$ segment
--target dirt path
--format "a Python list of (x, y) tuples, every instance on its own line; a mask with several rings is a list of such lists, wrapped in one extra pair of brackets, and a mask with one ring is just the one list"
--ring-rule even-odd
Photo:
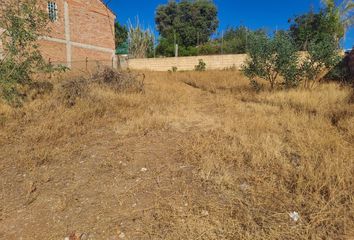
[[(16, 167), (16, 160), (0, 153), (1, 159), (7, 159), (0, 164), (1, 188), (0, 239), (63, 239), (72, 235), (71, 239), (106, 239), (170, 239), (172, 230), (181, 223), (187, 227), (186, 221), (208, 221), (203, 218), (203, 207), (204, 201), (202, 195), (207, 194), (202, 184), (195, 176), (195, 168), (185, 163), (178, 144), (180, 140), (196, 129), (213, 126), (217, 120), (208, 113), (212, 98), (210, 94), (180, 83), (185, 89), (185, 94), (189, 96), (195, 111), (188, 121), (171, 121), (169, 130), (148, 133), (138, 136), (124, 137), (114, 132), (111, 125), (94, 129), (78, 139), (74, 136), (67, 140), (64, 153), (60, 147), (52, 146), (53, 150), (48, 157), (39, 156), (38, 165), (28, 170)], [(32, 146), (24, 145), (19, 138), (16, 143), (28, 150), (40, 151), (43, 146), (34, 145)], [(194, 232), (196, 237), (206, 230), (200, 229)], [(176, 236), (172, 239), (186, 239), (186, 236)], [(70, 153), (67, 150), (71, 145), (73, 149)], [(11, 148), (11, 144), (2, 148)], [(207, 222), (204, 227), (209, 228)]]

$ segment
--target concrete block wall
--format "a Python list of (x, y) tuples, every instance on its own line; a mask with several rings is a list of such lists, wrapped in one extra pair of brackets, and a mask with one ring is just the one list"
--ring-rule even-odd
[(218, 55), (202, 56), (182, 57), (174, 58), (176, 57), (168, 58), (158, 58), (136, 59), (129, 59), (127, 62), (127, 67), (132, 70), (140, 70), (161, 71), (165, 71), (172, 70), (172, 67), (177, 67), (178, 70), (194, 70), (195, 66), (198, 65), (200, 58), (206, 63), (207, 70), (221, 70), (226, 68), (235, 67), (239, 70), (247, 58), (247, 54), (232, 54), (230, 55)]

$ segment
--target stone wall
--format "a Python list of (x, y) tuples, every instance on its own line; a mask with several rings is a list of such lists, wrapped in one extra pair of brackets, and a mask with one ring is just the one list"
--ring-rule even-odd
[(200, 58), (206, 63), (206, 68), (209, 70), (213, 70), (229, 68), (234, 67), (240, 69), (243, 63), (245, 62), (247, 55), (243, 54), (234, 54), (232, 55), (221, 55), (201, 56), (185, 57), (159, 58), (137, 59), (129, 59), (125, 65), (127, 67), (132, 70), (142, 70), (161, 71), (165, 71), (172, 70), (172, 67), (177, 67), (178, 70), (194, 70), (195, 66), (198, 65)]

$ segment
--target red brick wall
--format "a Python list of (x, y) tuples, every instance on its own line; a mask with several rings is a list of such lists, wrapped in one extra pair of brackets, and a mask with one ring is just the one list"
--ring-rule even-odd
[(115, 18), (113, 14), (98, 0), (68, 0), (70, 17), (71, 41), (88, 44), (96, 46), (108, 48), (115, 49), (114, 36), (114, 22)]
[[(71, 49), (72, 61), (85, 61), (86, 57), (90, 59), (99, 60), (110, 62), (112, 58), (115, 47), (114, 36), (114, 27), (115, 15), (99, 0), (67, 0), (69, 16), (70, 38), (70, 42), (76, 46), (71, 45)], [(65, 0), (51, 0), (57, 4), (58, 10), (58, 17), (57, 21), (49, 23), (50, 32), (46, 36), (53, 39), (43, 39), (39, 41), (41, 50), (43, 55), (46, 60), (51, 59), (52, 62), (60, 62), (63, 64), (67, 63), (67, 52), (65, 28), (65, 15), (64, 4)], [(47, 11), (47, 0), (39, 0), (39, 4)], [(0, 0), (0, 2), (9, 1), (17, 1), (15, 0)], [(1, 13), (1, 5), (0, 7), (0, 15)], [(82, 48), (79, 47), (80, 43)]]
[[(65, 39), (65, 33), (64, 14), (64, 1), (62, 0), (56, 0), (53, 2), (56, 2), (58, 9), (58, 17), (57, 21), (49, 23), (50, 33), (47, 35), (54, 38)], [(47, 2), (45, 1), (42, 3), (45, 11), (47, 11)]]
[(91, 69), (92, 68), (94, 68), (98, 66), (112, 66), (112, 54), (110, 53), (100, 52), (88, 49), (85, 49), (77, 47), (73, 47), (72, 50), (73, 61), (72, 62), (72, 68), (79, 69), (83, 69), (87, 67)]
[(67, 60), (66, 55), (66, 44), (53, 42), (42, 40), (40, 41), (39, 42), (40, 48), (43, 58), (47, 61), (49, 61), (49, 58), (52, 63), (65, 64)]

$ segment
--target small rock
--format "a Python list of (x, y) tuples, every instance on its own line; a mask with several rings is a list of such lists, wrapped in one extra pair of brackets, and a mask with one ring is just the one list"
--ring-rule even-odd
[(205, 217), (208, 216), (209, 216), (209, 212), (206, 210), (202, 210), (201, 215)]
[(145, 172), (149, 169), (146, 168), (143, 168), (142, 167), (141, 172)]
[(246, 183), (242, 183), (240, 186), (240, 188), (242, 191), (246, 191), (249, 190), (250, 186)]
[(84, 234), (81, 234), (80, 239), (81, 240), (88, 240), (88, 235), (86, 233), (82, 233)]

